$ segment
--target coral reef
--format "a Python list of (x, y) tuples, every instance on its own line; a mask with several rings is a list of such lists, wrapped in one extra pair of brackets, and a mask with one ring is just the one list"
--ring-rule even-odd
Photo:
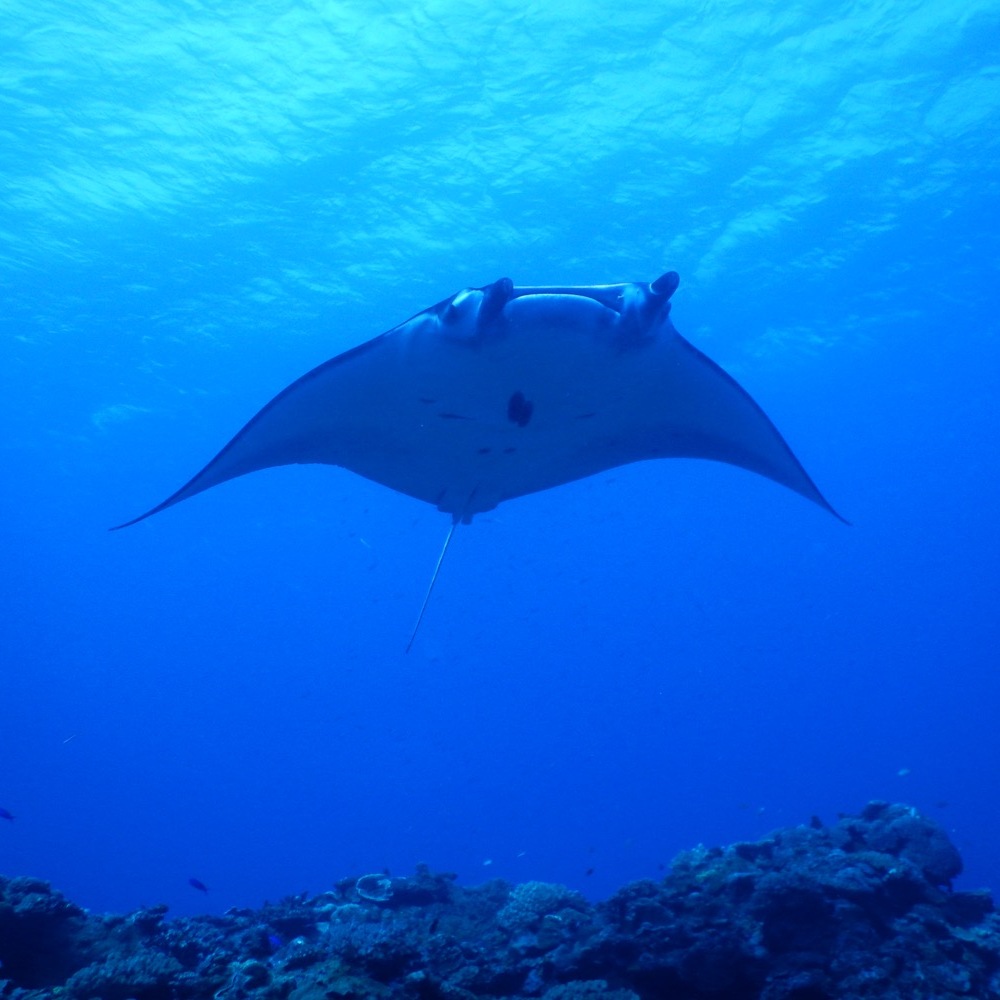
[(820, 823), (780, 830), (757, 842), (688, 851), (678, 857), (664, 880), (633, 882), (599, 905), (562, 886), (533, 882), (513, 886), (498, 880), (467, 889), (421, 865), (413, 876), (368, 875), (342, 880), (328, 893), (212, 916), (168, 920), (162, 906), (123, 916), (87, 914), (37, 878), (0, 878), (0, 997), (10, 1000), (171, 1000), (176, 997), (227, 1000), (469, 1000), (531, 997), (543, 1000), (752, 1000), (824, 1000), (1000, 997), (1000, 919), (987, 892), (952, 892), (950, 882), (961, 870), (961, 860), (942, 829), (907, 806), (877, 802), (827, 828)]

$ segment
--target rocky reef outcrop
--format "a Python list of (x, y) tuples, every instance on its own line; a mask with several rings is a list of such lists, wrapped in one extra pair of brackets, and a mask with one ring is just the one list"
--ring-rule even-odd
[(779, 830), (759, 841), (681, 853), (664, 879), (630, 883), (602, 903), (592, 904), (574, 890), (538, 881), (512, 885), (499, 880), (468, 888), (422, 866), (411, 876), (365, 875), (341, 881), (329, 892), (214, 916), (168, 919), (164, 906), (124, 915), (89, 915), (38, 878), (0, 878), (0, 996), (6, 1000), (171, 1000), (176, 997), (227, 1000), (466, 1000), (514, 998), (561, 1000), (802, 1000), (1000, 998), (1000, 919), (988, 892), (951, 891), (962, 861), (942, 829), (910, 807), (873, 801), (858, 815)]

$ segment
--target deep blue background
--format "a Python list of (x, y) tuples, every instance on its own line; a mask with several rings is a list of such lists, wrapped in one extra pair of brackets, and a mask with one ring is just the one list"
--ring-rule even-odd
[[(871, 797), (908, 801), (944, 823), (967, 861), (966, 886), (999, 886), (997, 533), (1000, 79), (995, 70), (996, 3), (897, 3), (709, 4), (557, 5), (350, 3), (42, 5), (15, 0), (0, 30), (0, 332), (3, 570), (0, 576), (0, 804), (17, 818), (0, 824), (0, 872), (41, 876), (95, 910), (167, 901), (175, 913), (257, 903), (386, 866), (401, 874), (422, 860), (473, 883), (492, 876), (565, 882), (600, 898), (631, 877), (655, 876), (678, 850), (859, 809)], [(434, 509), (329, 467), (271, 470), (216, 489), (126, 532), (106, 533), (178, 488), (272, 395), (307, 369), (459, 289), (509, 275), (520, 285), (648, 280), (670, 268), (682, 273), (672, 318), (690, 340), (734, 374), (766, 409), (850, 528), (783, 489), (736, 469), (683, 461), (637, 465), (504, 505), (457, 533), (414, 652), (402, 652), (448, 524)], [(191, 875), (211, 886), (207, 900), (186, 885)]]

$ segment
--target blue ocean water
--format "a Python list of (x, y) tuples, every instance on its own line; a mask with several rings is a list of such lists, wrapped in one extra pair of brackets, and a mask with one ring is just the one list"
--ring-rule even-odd
[[(871, 797), (910, 802), (945, 825), (967, 862), (963, 885), (997, 887), (998, 642), (1000, 203), (1000, 8), (992, 0), (808, 3), (559, 3), (157, 2), (7, 2), (0, 29), (0, 327), (3, 571), (0, 575), (0, 805), (16, 817), (0, 823), (0, 872), (44, 877), (86, 907), (122, 910), (163, 900), (175, 914), (259, 903), (368, 871), (408, 872), (421, 860), (473, 884), (491, 877), (560, 881), (600, 898), (628, 879), (656, 876), (681, 848), (757, 837), (778, 826), (857, 809)], [(402, 653), (449, 522), (433, 508), (333, 468), (274, 469), (224, 485), (122, 533), (106, 532), (179, 488), (271, 396), (305, 371), (459, 289), (509, 275), (518, 284), (585, 284), (650, 279), (670, 268), (682, 274), (672, 316), (680, 332), (739, 379), (765, 408), (850, 528), (778, 486), (734, 468), (687, 460), (638, 464), (505, 504), (457, 533), (413, 653)]]

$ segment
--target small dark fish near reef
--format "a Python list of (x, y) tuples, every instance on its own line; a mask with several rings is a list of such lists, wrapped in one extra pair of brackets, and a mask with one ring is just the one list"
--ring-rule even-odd
[(208, 887), (199, 879), (192, 877), (187, 880), (190, 886), (195, 889), (206, 894), (209, 892)]
[(0, 806), (0, 819), (2, 819), (13, 822), (15, 817), (11, 812), (4, 808)]

